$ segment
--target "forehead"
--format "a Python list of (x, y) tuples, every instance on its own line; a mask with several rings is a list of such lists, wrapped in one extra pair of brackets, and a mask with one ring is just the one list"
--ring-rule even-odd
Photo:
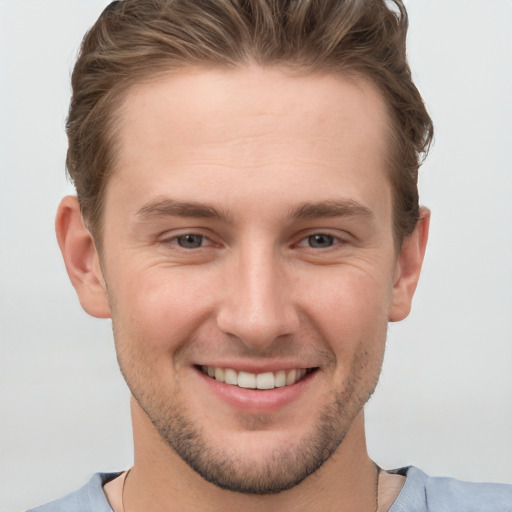
[[(293, 196), (292, 192), (311, 193), (303, 188), (308, 179), (315, 181), (315, 194), (332, 194), (333, 180), (349, 195), (354, 194), (354, 184), (363, 183), (376, 194), (381, 193), (385, 176), (387, 120), (386, 109), (378, 91), (366, 80), (322, 74), (297, 75), (278, 68), (262, 68), (253, 66), (234, 70), (219, 70), (191, 69), (134, 87), (126, 97), (121, 111), (119, 150), (116, 171), (107, 189), (127, 186), (135, 179), (138, 185), (130, 191), (147, 201), (179, 182), (179, 188), (185, 195), (194, 192), (200, 187), (207, 201), (229, 195), (261, 192), (262, 196), (284, 188)], [(380, 180), (375, 179), (375, 172), (381, 173)], [(207, 182), (215, 187), (206, 187)]]
[[(255, 135), (286, 127), (281, 133), (282, 137), (320, 133), (324, 136), (330, 131), (336, 147), (342, 147), (353, 134), (351, 142), (355, 143), (358, 135), (369, 136), (372, 141), (380, 138), (388, 120), (384, 103), (375, 87), (367, 80), (357, 76), (343, 77), (326, 74), (299, 74), (279, 68), (264, 68), (253, 66), (245, 68), (211, 70), (192, 68), (132, 88), (123, 104), (121, 122), (125, 129), (122, 136), (125, 151), (129, 151), (131, 139), (149, 135), (158, 145), (171, 133), (176, 143), (172, 145), (174, 150), (179, 150), (179, 143), (190, 142), (205, 136), (213, 142), (223, 141), (223, 136), (230, 136), (229, 129), (240, 138)], [(155, 121), (166, 124), (166, 133), (163, 133)], [(295, 133), (290, 133), (290, 121), (295, 124)], [(339, 131), (343, 121), (346, 129)]]

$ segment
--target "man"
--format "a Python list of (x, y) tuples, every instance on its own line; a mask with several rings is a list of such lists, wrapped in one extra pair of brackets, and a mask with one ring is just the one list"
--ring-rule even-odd
[(68, 167), (79, 197), (65, 197), (58, 210), (56, 230), (66, 267), (84, 309), (93, 316), (112, 318), (119, 365), (132, 393), (135, 463), (127, 473), (96, 475), (85, 488), (39, 510), (250, 510), (270, 509), (334, 511), (471, 510), (511, 510), (511, 487), (430, 478), (416, 468), (383, 472), (371, 460), (366, 452), (363, 407), (376, 386), (383, 357), (387, 324), (407, 317), (420, 272), (428, 234), (429, 212), (418, 207), (417, 169), (432, 139), (432, 125), (405, 60), (406, 13), (400, 1), (394, 10), (383, 1), (157, 1), (125, 0), (110, 5), (86, 37), (73, 76), (73, 95), (68, 122)]

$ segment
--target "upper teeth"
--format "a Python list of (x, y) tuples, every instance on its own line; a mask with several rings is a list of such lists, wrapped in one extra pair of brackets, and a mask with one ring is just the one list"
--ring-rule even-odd
[(304, 368), (262, 373), (257, 374), (243, 371), (237, 371), (233, 369), (207, 366), (202, 366), (202, 371), (206, 374), (218, 381), (228, 384), (250, 389), (260, 389), (264, 390), (291, 385), (302, 379), (308, 371)]

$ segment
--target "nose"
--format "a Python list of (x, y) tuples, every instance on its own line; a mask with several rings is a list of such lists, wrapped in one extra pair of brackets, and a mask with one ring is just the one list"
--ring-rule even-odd
[(225, 288), (217, 316), (217, 325), (221, 331), (237, 338), (249, 348), (260, 350), (267, 349), (278, 339), (296, 332), (299, 326), (299, 314), (294, 304), (291, 277), (287, 271), (285, 262), (272, 249), (252, 246), (236, 255), (225, 268)]

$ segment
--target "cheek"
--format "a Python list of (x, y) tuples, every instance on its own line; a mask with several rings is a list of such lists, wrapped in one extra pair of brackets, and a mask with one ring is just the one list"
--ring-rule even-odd
[(120, 275), (112, 292), (112, 320), (121, 344), (139, 345), (140, 350), (149, 353), (174, 352), (194, 336), (195, 332), (207, 316), (211, 308), (206, 299), (207, 295), (197, 279), (192, 280), (169, 270), (165, 272), (145, 272), (129, 279)]
[(317, 281), (317, 286), (308, 296), (310, 319), (338, 357), (344, 359), (362, 348), (369, 351), (379, 350), (384, 343), (391, 297), (392, 287), (388, 278), (377, 279), (375, 274), (364, 272), (358, 269), (340, 269), (339, 273), (332, 273), (330, 280)]

